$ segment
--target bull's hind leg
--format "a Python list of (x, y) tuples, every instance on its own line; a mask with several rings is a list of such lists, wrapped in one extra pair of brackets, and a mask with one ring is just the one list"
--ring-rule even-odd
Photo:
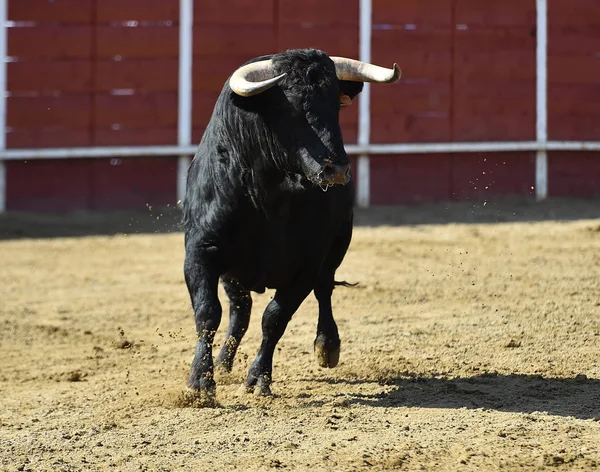
[(184, 266), (184, 275), (193, 306), (198, 340), (188, 382), (189, 387), (210, 399), (214, 397), (216, 386), (214, 379), (214, 370), (212, 352), (212, 344), (221, 319), (222, 309), (218, 297), (218, 285), (219, 275), (210, 249), (195, 247), (186, 243), (186, 256)]
[(315, 355), (320, 366), (331, 368), (335, 367), (339, 363), (340, 347), (341, 344), (337, 326), (333, 316), (331, 297), (334, 287), (334, 275), (330, 273), (325, 275), (315, 288), (314, 292), (318, 301), (319, 311), (317, 330), (317, 335), (314, 344)]
[(288, 323), (302, 302), (310, 292), (310, 289), (302, 290), (296, 288), (285, 290), (277, 290), (274, 297), (265, 310), (262, 320), (262, 341), (257, 355), (249, 370), (245, 385), (248, 391), (253, 391), (260, 395), (271, 395), (270, 385), (272, 380), (273, 355), (277, 344), (284, 333)]
[(234, 360), (237, 349), (242, 339), (248, 328), (252, 304), (252, 298), (250, 292), (241, 286), (238, 281), (229, 277), (222, 277), (222, 284), (229, 298), (230, 304), (230, 320), (225, 342), (216, 360), (216, 365), (229, 373), (232, 369)]

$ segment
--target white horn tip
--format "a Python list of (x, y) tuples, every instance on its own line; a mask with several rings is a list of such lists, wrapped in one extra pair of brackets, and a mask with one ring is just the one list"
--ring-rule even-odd
[(389, 79), (389, 83), (394, 83), (398, 81), (401, 78), (402, 72), (400, 68), (397, 63), (394, 63), (393, 66), (393, 74), (390, 80)]

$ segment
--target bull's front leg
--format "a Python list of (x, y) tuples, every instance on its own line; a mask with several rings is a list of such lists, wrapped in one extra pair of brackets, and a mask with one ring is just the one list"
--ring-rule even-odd
[(249, 370), (245, 385), (246, 389), (260, 395), (271, 395), (271, 391), (273, 356), (276, 346), (284, 333), (288, 323), (302, 302), (310, 292), (310, 287), (303, 290), (296, 289), (277, 290), (274, 297), (265, 310), (262, 320), (262, 341), (257, 355)]
[(341, 343), (337, 326), (333, 316), (332, 305), (332, 294), (334, 285), (333, 274), (329, 277), (324, 278), (315, 289), (314, 293), (318, 301), (319, 311), (317, 330), (317, 335), (314, 344), (314, 350), (319, 366), (331, 368), (336, 367), (339, 361)]
[(216, 391), (216, 385), (214, 379), (214, 369), (212, 351), (213, 340), (220, 323), (222, 312), (221, 304), (218, 298), (218, 283), (219, 275), (211, 255), (211, 251), (200, 248), (187, 246), (184, 268), (185, 278), (194, 311), (195, 322), (198, 339), (195, 354), (192, 362), (188, 385), (193, 391), (197, 392), (202, 400), (213, 401)]

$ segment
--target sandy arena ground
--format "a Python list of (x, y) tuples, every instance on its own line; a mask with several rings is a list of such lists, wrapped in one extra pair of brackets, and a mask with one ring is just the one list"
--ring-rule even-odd
[(600, 201), (562, 202), (540, 204), (520, 202), (487, 207), (455, 204), (379, 210), (359, 214), (355, 237), (338, 278), (361, 284), (356, 288), (337, 288), (333, 306), (342, 339), (341, 365), (329, 371), (318, 367), (312, 353), (317, 305), (311, 295), (289, 325), (275, 358), (273, 399), (240, 393), (239, 386), (259, 345), (261, 313), (273, 293), (255, 296), (254, 316), (231, 375), (218, 377), (217, 408), (191, 408), (181, 401), (195, 342), (193, 319), (182, 275), (182, 233), (173, 232), (173, 215), (121, 216), (117, 225), (112, 215), (56, 217), (11, 216), (0, 219), (0, 470), (64, 471), (311, 470), (592, 470), (600, 467)]

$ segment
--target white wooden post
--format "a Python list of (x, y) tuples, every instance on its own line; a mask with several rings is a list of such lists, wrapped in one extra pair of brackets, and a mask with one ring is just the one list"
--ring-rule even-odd
[(536, 197), (539, 201), (546, 199), (548, 195), (548, 164), (546, 147), (547, 143), (547, 29), (547, 0), (536, 0), (537, 15), (537, 19), (536, 78), (536, 137), (538, 144), (538, 150), (536, 156), (535, 179), (535, 187)]
[[(178, 146), (190, 146), (192, 138), (192, 75), (193, 53), (193, 0), (180, 0), (179, 49), (179, 71), (178, 94)], [(185, 196), (186, 184), (188, 168), (190, 161), (189, 156), (183, 155), (179, 157), (177, 167), (177, 201), (182, 202)]]
[[(359, 21), (360, 26), (359, 33), (359, 60), (371, 63), (372, 9), (372, 0), (360, 0)], [(368, 147), (370, 140), (370, 84), (365, 82), (363, 90), (359, 97), (358, 146)], [(358, 156), (357, 167), (358, 176), (357, 185), (357, 203), (360, 208), (367, 208), (370, 204), (370, 161), (368, 153), (363, 153)]]

